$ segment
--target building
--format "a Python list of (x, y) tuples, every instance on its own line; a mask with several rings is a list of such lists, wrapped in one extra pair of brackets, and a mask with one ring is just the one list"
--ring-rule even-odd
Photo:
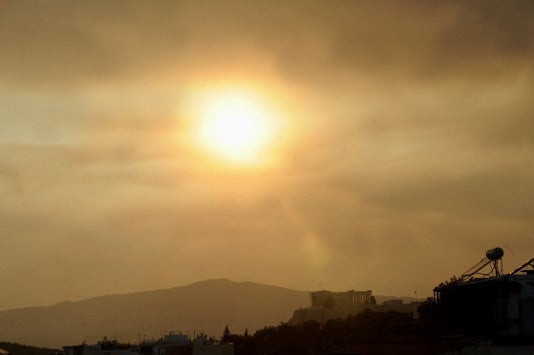
[(352, 290), (344, 292), (334, 292), (328, 291), (322, 290), (324, 291), (311, 292), (311, 299), (312, 307), (323, 307), (327, 308), (340, 307), (350, 307), (355, 305), (368, 304), (372, 304), (372, 290), (360, 291), (356, 291)]
[(390, 307), (389, 306), (393, 307), (398, 306), (402, 306), (403, 304), (403, 300), (401, 299), (390, 299), (392, 300), (387, 300), (382, 303), (383, 307), (384, 306)]
[(408, 303), (404, 303), (402, 299), (391, 299), (385, 301), (381, 304), (375, 306), (375, 307), (371, 308), (376, 311), (383, 312), (393, 311), (406, 313), (410, 313), (416, 319), (418, 319), (418, 308), (423, 302), (412, 301)]
[(316, 306), (310, 306), (312, 307), (300, 308), (295, 310), (292, 317), (288, 323), (291, 325), (296, 325), (304, 323), (308, 321), (312, 321), (323, 322), (327, 320), (324, 307)]
[(153, 341), (143, 341), (139, 347), (139, 355), (224, 355), (234, 355), (234, 345), (230, 343), (224, 343), (209, 339), (205, 336), (199, 336), (192, 340), (186, 335), (172, 333), (160, 339)]
[(79, 345), (71, 346), (63, 346), (63, 355), (138, 355), (137, 347), (133, 345), (120, 343), (114, 340), (109, 340), (106, 338), (96, 344), (91, 345), (84, 343)]
[(222, 343), (210, 341), (204, 337), (198, 337), (193, 340), (192, 349), (192, 355), (208, 355), (206, 354), (215, 355), (234, 355), (234, 345), (230, 343)]
[(504, 336), (534, 336), (534, 273), (530, 272), (523, 275), (505, 275), (440, 286), (435, 289), (436, 295), (436, 301), (445, 322), (450, 329), (457, 333), (473, 335)]
[(192, 345), (190, 340), (188, 336), (186, 335), (170, 333), (162, 338), (155, 340), (151, 340), (143, 341), (139, 346), (139, 354), (142, 355), (188, 355), (192, 354)]
[(186, 335), (170, 333), (159, 339), (143, 341), (139, 345), (123, 344), (105, 339), (93, 345), (84, 344), (73, 346), (63, 346), (63, 355), (201, 355), (234, 355), (234, 346), (230, 343), (222, 343), (208, 338), (204, 336), (199, 336), (192, 340)]
[(323, 322), (329, 319), (340, 317), (345, 317), (350, 314), (357, 314), (364, 308), (369, 307), (376, 303), (371, 290), (361, 291), (356, 291), (352, 290), (344, 292), (333, 292), (324, 290), (310, 293), (311, 301), (311, 306), (295, 310), (293, 316), (288, 324), (301, 324), (307, 321), (314, 321)]
[[(434, 289), (434, 300), (438, 308), (441, 321), (450, 333), (466, 335), (513, 338), (519, 337), (532, 339), (534, 335), (534, 270), (526, 268), (530, 266), (534, 269), (534, 258), (509, 274), (505, 274), (496, 266), (503, 254), (502, 249), (496, 248), (487, 252), (487, 260), (483, 260), (483, 266), (493, 263), (492, 269), (496, 273), (492, 276), (485, 274), (480, 274), (480, 269), (463, 275), (458, 279), (453, 279), (449, 282), (441, 284)], [(496, 258), (492, 258), (490, 251), (501, 249)]]

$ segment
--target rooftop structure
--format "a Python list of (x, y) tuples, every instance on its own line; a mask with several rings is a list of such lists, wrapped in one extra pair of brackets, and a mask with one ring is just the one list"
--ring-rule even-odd
[[(434, 289), (434, 298), (439, 307), (440, 313), (444, 323), (449, 330), (457, 334), (493, 336), (504, 337), (534, 337), (534, 269), (534, 259), (530, 260), (509, 274), (503, 273), (501, 259), (504, 254), (501, 248), (495, 248), (488, 251), (485, 258), (458, 278), (453, 278), (448, 282), (441, 284)], [(489, 266), (490, 270), (486, 272), (482, 271)]]
[(143, 341), (139, 345), (123, 344), (105, 339), (93, 345), (83, 344), (72, 346), (63, 346), (63, 355), (201, 355), (234, 355), (234, 346), (230, 343), (222, 343), (208, 338), (204, 336), (199, 336), (192, 340), (187, 335), (170, 333), (159, 339)]
[(114, 340), (109, 340), (105, 338), (96, 344), (91, 344), (91, 345), (84, 343), (79, 345), (69, 346), (63, 346), (63, 355), (137, 355), (137, 348), (133, 345), (120, 343)]
[(199, 336), (192, 340), (186, 335), (172, 333), (160, 339), (147, 341), (142, 342), (139, 347), (139, 355), (224, 355), (234, 355), (234, 345), (230, 343), (224, 343), (209, 339), (205, 336)]

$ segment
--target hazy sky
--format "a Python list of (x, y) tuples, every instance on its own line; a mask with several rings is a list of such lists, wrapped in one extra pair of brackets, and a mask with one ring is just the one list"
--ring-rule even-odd
[[(504, 267), (508, 271), (534, 254), (534, 3), (530, 1), (321, 1), (0, 1), (0, 309), (80, 299), (96, 295), (177, 286), (204, 279), (223, 277), (260, 282), (300, 289), (371, 289), (382, 295), (429, 295), (435, 284), (461, 272), (481, 258), (487, 248), (499, 245), (505, 249)], [(202, 120), (199, 95), (221, 95), (231, 92), (253, 92), (268, 108), (267, 118), (278, 125), (254, 163), (230, 161), (201, 145), (196, 137)]]

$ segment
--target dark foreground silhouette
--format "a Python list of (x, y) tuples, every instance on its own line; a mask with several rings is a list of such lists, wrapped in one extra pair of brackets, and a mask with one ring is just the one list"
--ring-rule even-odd
[(300, 325), (290, 325), (283, 323), (275, 327), (266, 327), (250, 335), (246, 332), (242, 335), (234, 334), (226, 327), (220, 340), (234, 342), (236, 355), (275, 354), (279, 355), (288, 354), (354, 354), (358, 353), (373, 354), (435, 354), (450, 349), (450, 346), (444, 346), (441, 342), (439, 337), (426, 330), (419, 321), (413, 318), (412, 314), (393, 311), (387, 312), (375, 312), (367, 309), (356, 315), (350, 315), (344, 319), (332, 319), (322, 323), (311, 321), (306, 322)]
[(0, 342), (0, 349), (7, 351), (12, 355), (55, 355), (61, 350), (57, 349), (54, 349), (37, 347), (8, 342)]

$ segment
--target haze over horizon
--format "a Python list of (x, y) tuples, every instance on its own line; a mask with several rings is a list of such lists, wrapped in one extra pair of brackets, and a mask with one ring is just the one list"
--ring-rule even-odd
[(534, 3), (527, 1), (422, 1), (292, 2), (252, 1), (130, 1), (0, 1), (0, 310), (78, 300), (101, 295), (167, 288), (213, 278), (244, 280), (301, 290), (372, 289), (375, 294), (422, 297), (431, 294), (433, 286), (480, 260), (488, 248), (503, 246), (506, 272), (534, 255)]

